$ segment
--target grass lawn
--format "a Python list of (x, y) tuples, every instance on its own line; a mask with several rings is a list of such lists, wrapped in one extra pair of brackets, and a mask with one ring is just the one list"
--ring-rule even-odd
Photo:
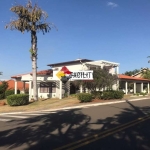
[[(40, 100), (36, 102), (29, 103), (28, 105), (20, 106), (10, 106), (8, 105), (0, 106), (0, 113), (5, 112), (17, 112), (21, 111), (19, 112), (26, 111), (36, 111), (41, 110), (61, 108), (69, 106), (77, 105), (81, 104), (79, 100), (76, 100), (78, 99), (74, 97), (70, 97), (68, 98), (64, 98), (60, 100), (61, 99), (49, 99), (42, 101)], [(148, 97), (148, 99), (150, 95), (148, 96), (140, 96), (130, 97), (134, 95), (124, 95), (124, 98), (122, 99), (131, 99), (144, 98)], [(99, 100), (97, 101), (94, 102), (102, 102), (115, 101), (113, 100)], [(5, 101), (6, 103), (6, 99), (4, 100), (0, 100), (1, 101)]]
[[(0, 106), (0, 112), (11, 112), (9, 111), (14, 112), (12, 111), (16, 112), (19, 111), (17, 112), (22, 111), (33, 111), (47, 109), (53, 109), (62, 107), (71, 106), (77, 104), (79, 104), (79, 100), (78, 100), (75, 98), (66, 98), (62, 99), (49, 99), (42, 101), (38, 100), (40, 101), (29, 103), (28, 105), (20, 106), (10, 106), (8, 105)], [(6, 103), (6, 100), (2, 100), (0, 101), (5, 101)]]

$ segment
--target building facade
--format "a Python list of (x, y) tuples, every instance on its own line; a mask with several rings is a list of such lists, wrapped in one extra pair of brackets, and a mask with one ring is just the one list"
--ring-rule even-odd
[[(76, 59), (78, 60), (63, 62), (50, 64), (46, 65), (50, 67), (50, 69), (37, 72), (38, 97), (43, 98), (58, 98), (62, 99), (62, 97), (64, 97), (66, 93), (71, 94), (75, 93), (78, 91), (82, 92), (82, 87), (79, 87), (79, 89), (75, 88), (72, 83), (75, 80), (70, 79), (66, 84), (63, 84), (61, 80), (58, 78), (56, 74), (61, 70), (61, 68), (65, 66), (69, 70), (72, 72), (75, 71), (82, 71), (91, 70), (97, 67), (102, 67), (106, 66), (109, 67), (109, 72), (112, 74), (119, 74), (119, 63), (111, 62), (103, 60), (99, 60), (95, 61), (87, 59)], [(15, 94), (17, 90), (17, 81), (22, 81), (25, 85), (25, 83), (29, 83), (29, 90), (30, 100), (32, 97), (33, 93), (32, 74), (33, 73), (29, 73), (25, 74), (13, 76), (12, 77), (14, 80), (15, 78)], [(117, 89), (119, 85), (119, 83), (115, 83), (113, 86), (113, 89)]]

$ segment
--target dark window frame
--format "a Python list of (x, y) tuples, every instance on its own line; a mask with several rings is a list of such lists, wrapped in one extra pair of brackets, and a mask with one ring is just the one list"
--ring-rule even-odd
[(56, 93), (56, 83), (54, 82), (41, 82), (40, 85), (40, 93)]

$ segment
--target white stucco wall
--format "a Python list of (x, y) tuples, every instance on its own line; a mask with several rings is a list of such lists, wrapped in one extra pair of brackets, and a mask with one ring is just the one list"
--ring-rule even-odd
[[(59, 80), (57, 76), (56, 75), (58, 71), (60, 71), (63, 66), (58, 66), (60, 67), (53, 67), (51, 68), (55, 71), (53, 71), (53, 77), (51, 77), (47, 75), (43, 76), (44, 75), (37, 75), (37, 82), (39, 83), (45, 81), (58, 81), (59, 83)], [(79, 62), (79, 64), (69, 65), (64, 65), (71, 71), (77, 71), (88, 70), (88, 66), (87, 68), (86, 63)], [(32, 81), (32, 75), (28, 74), (24, 75), (22, 75), (21, 80), (22, 81)], [(50, 96), (51, 97), (54, 98), (59, 97), (60, 90), (58, 86), (56, 89), (56, 93), (50, 93)], [(47, 98), (49, 97), (48, 95), (49, 93), (40, 93), (40, 88), (38, 83), (38, 97), (42, 96), (43, 98)], [(101, 63), (103, 62), (101, 61), (91, 61), (93, 62), (88, 62), (90, 65), (90, 63), (92, 64), (96, 64), (102, 67), (105, 65)], [(116, 72), (116, 68), (111, 68), (110, 71), (110, 73), (115, 74)], [(33, 88), (31, 85), (31, 88), (29, 92), (30, 94), (30, 98), (32, 98), (33, 92)], [(117, 88), (117, 84), (114, 84), (113, 87), (113, 89), (116, 89)], [(64, 95), (65, 90), (62, 90), (62, 95)], [(56, 69), (58, 70), (55, 70)]]

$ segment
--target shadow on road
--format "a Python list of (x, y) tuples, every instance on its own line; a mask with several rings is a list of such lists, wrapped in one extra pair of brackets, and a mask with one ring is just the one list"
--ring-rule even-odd
[[(96, 122), (91, 121), (90, 111), (88, 115), (83, 113), (81, 109), (76, 109), (65, 112), (61, 111), (55, 114), (48, 114), (43, 116), (35, 117), (30, 119), (17, 121), (18, 122), (9, 122), (3, 131), (0, 132), (0, 149), (9, 149), (14, 150), (12, 149), (31, 150), (51, 150), (55, 148), (84, 138), (87, 136), (99, 133), (131, 121), (140, 117), (145, 116), (145, 112), (150, 112), (150, 107), (136, 107), (131, 103), (127, 101), (130, 106), (130, 108), (123, 109), (121, 113), (117, 114), (112, 117), (108, 117), (104, 119), (98, 118)], [(89, 145), (80, 148), (78, 149), (94, 150), (92, 149), (99, 150), (120, 150), (124, 149), (131, 150), (129, 149), (135, 150), (139, 149), (140, 150), (150, 150), (150, 121), (148, 120), (144, 122), (137, 125), (124, 130), (118, 132), (112, 135), (106, 137), (102, 139), (89, 144)], [(97, 129), (92, 128), (92, 125), (101, 125), (101, 127)]]

